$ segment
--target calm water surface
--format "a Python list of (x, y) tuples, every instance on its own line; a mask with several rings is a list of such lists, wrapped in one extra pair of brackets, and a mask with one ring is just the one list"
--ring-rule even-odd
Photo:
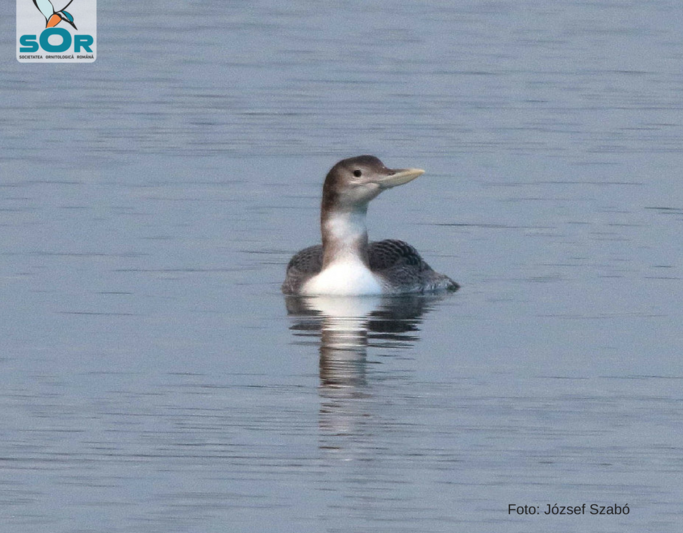
[[(568, 532), (681, 531), (683, 460), (683, 198), (682, 11), (676, 2), (347, 2), (325, 7), (307, 2), (170, 2), (99, 5), (99, 59), (92, 65), (27, 65), (14, 62), (14, 17), (0, 17), (0, 40), (5, 59), (0, 68), (0, 440), (0, 529), (10, 532), (221, 532), (225, 531), (360, 532)], [(390, 165), (427, 168), (425, 176), (372, 202), (369, 220), (371, 238), (401, 237), (417, 246), (430, 263), (462, 284), (462, 291), (442, 298), (285, 301), (278, 289), (291, 253), (319, 240), (317, 224), (321, 178), (338, 158), (373, 153)], [(629, 516), (509, 516), (509, 505), (629, 505)]]

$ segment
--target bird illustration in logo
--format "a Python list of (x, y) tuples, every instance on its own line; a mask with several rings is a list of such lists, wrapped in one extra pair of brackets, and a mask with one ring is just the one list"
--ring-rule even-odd
[(73, 16), (65, 10), (74, 0), (71, 0), (64, 8), (56, 12), (50, 0), (33, 0), (33, 2), (46, 19), (46, 28), (51, 28), (57, 26), (61, 21), (65, 21), (76, 29)]

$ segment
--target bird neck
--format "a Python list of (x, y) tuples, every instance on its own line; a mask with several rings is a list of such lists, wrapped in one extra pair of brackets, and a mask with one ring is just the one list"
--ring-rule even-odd
[(358, 260), (369, 268), (368, 251), (368, 235), (366, 225), (367, 206), (348, 210), (335, 210), (323, 211), (321, 218), (321, 225), (323, 252), (323, 269), (336, 262)]

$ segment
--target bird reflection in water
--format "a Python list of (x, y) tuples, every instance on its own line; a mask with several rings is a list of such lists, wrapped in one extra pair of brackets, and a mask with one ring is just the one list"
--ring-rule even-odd
[[(447, 296), (442, 294), (372, 297), (286, 297), (287, 313), (296, 319), (291, 329), (296, 336), (307, 338), (313, 343), (319, 341), (320, 389), (321, 404), (320, 413), (321, 447), (335, 449), (347, 448), (378, 429), (378, 425), (371, 412), (373, 381), (368, 379), (368, 360), (368, 349), (395, 350), (413, 346), (419, 339), (419, 333), (422, 316), (434, 307), (435, 303)], [(345, 436), (352, 440), (344, 443)]]

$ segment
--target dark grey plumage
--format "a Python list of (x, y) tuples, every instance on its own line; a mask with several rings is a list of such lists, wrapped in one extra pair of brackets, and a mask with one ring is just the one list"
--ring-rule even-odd
[[(369, 243), (367, 250), (370, 270), (382, 277), (387, 293), (399, 294), (404, 293), (423, 293), (441, 290), (456, 291), (460, 286), (447, 276), (436, 272), (424, 261), (415, 248), (404, 241), (390, 239)], [(305, 283), (321, 271), (323, 262), (323, 245), (314, 245), (300, 251), (292, 257), (287, 267), (286, 278), (281, 290), (286, 294), (298, 294)]]

